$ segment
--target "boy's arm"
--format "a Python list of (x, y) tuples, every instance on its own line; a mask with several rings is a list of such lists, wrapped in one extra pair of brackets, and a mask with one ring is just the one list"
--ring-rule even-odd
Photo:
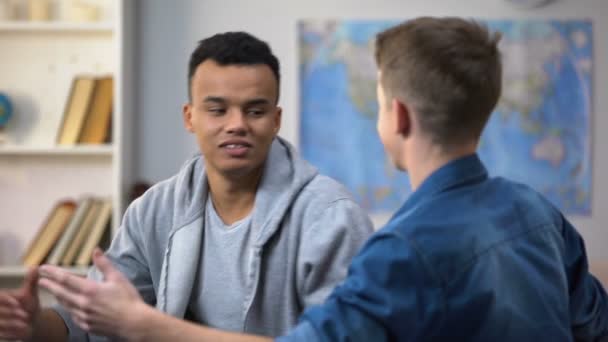
[(565, 242), (565, 263), (570, 294), (570, 302), (571, 326), (575, 340), (596, 340), (603, 337), (608, 339), (608, 296), (600, 283), (588, 270), (588, 264), (587, 257), (583, 240), (572, 225), (562, 216), (563, 224), (563, 230), (562, 234)]
[[(308, 341), (310, 336), (320, 337), (314, 339), (330, 341), (336, 340), (367, 341), (384, 340), (390, 338), (422, 337), (436, 329), (443, 306), (436, 298), (441, 296), (441, 289), (437, 285), (437, 279), (415, 250), (403, 239), (391, 234), (383, 234), (374, 236), (354, 261), (347, 279), (322, 306), (310, 309), (305, 315), (303, 321), (292, 334), (278, 339), (286, 341)], [(97, 251), (93, 258), (95, 264), (104, 275), (104, 282), (98, 283), (72, 275), (59, 268), (51, 266), (41, 266), (41, 273), (44, 278), (40, 283), (70, 308), (71, 315), (79, 318), (79, 327), (94, 334), (121, 337), (129, 341), (216, 341), (257, 342), (268, 341), (268, 338), (223, 332), (197, 325), (166, 315), (144, 302), (133, 286), (111, 263), (107, 258)]]
[[(344, 282), (325, 303), (307, 310), (298, 326), (286, 335), (276, 340), (281, 342), (302, 341), (366, 341), (385, 340), (392, 336), (404, 337), (399, 332), (407, 330), (413, 335), (427, 327), (416, 313), (423, 311), (435, 311), (436, 303), (432, 304), (426, 301), (437, 295), (433, 277), (429, 274), (426, 266), (404, 240), (391, 235), (376, 235), (353, 261), (348, 278)], [(187, 322), (167, 315), (149, 306), (140, 304), (135, 306), (133, 317), (138, 317), (135, 321), (130, 322), (124, 331), (130, 336), (123, 336), (130, 341), (165, 341), (169, 340), (192, 341), (260, 342), (269, 340), (262, 337), (224, 332)], [(416, 286), (421, 286), (428, 290), (418, 296), (413, 295)], [(419, 275), (412, 278), (412, 274)]]
[(363, 341), (402, 340), (422, 340), (437, 330), (441, 324), (444, 306), (442, 289), (439, 285), (437, 277), (412, 244), (398, 234), (381, 232), (371, 237), (352, 262), (347, 279), (331, 295), (324, 304), (310, 308), (303, 315), (299, 325), (285, 336), (278, 338), (279, 342), (304, 341)]
[[(87, 333), (114, 338), (121, 338), (128, 341), (216, 341), (257, 342), (270, 341), (266, 338), (224, 332), (197, 325), (170, 316), (159, 311), (143, 301), (137, 290), (122, 273), (120, 273), (100, 251), (96, 250), (93, 256), (93, 260), (96, 266), (103, 274), (103, 282), (100, 283), (73, 275), (58, 267), (47, 265), (40, 267), (41, 276), (40, 285), (50, 291), (65, 307), (79, 329)], [(36, 337), (40, 337), (45, 341), (57, 338), (61, 341), (61, 333), (66, 334), (68, 330), (53, 330), (57, 323), (62, 324), (58, 314), (46, 311), (44, 319), (39, 320), (44, 323), (36, 333)], [(71, 340), (85, 340), (86, 338), (71, 335)]]
[(133, 321), (133, 326), (130, 330), (131, 336), (125, 336), (126, 340), (134, 342), (140, 341), (153, 342), (173, 341), (194, 342), (204, 342), (208, 341), (219, 342), (269, 342), (273, 339), (263, 337), (222, 331), (191, 323), (165, 314), (150, 306), (144, 304), (137, 307), (133, 312), (134, 317), (139, 318)]
[(353, 258), (373, 232), (373, 225), (365, 212), (353, 201), (349, 199), (342, 199), (329, 204), (309, 227), (305, 227), (299, 249), (297, 268), (298, 275), (297, 282), (299, 296), (304, 308), (322, 303), (335, 287), (346, 278), (348, 268)]

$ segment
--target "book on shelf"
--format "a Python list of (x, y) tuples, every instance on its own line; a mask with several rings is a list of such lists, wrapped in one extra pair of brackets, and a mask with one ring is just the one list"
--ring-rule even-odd
[(95, 248), (96, 247), (101, 245), (103, 241), (103, 237), (106, 236), (109, 231), (108, 227), (110, 226), (112, 210), (112, 204), (110, 199), (103, 199), (96, 219), (89, 233), (86, 241), (79, 253), (78, 257), (75, 262), (75, 266), (90, 266), (92, 259), (92, 254)]
[(65, 229), (76, 208), (76, 203), (71, 200), (60, 200), (52, 209), (24, 254), (22, 259), (24, 266), (36, 266), (41, 264), (46, 258), (55, 244), (58, 240)]
[(75, 77), (72, 83), (66, 103), (61, 125), (57, 138), (57, 143), (61, 145), (88, 144), (102, 144), (111, 141), (111, 132), (113, 105), (114, 82), (112, 75), (98, 77), (86, 75), (80, 75)]
[(89, 234), (98, 217), (99, 213), (99, 209), (101, 208), (101, 203), (99, 199), (93, 198), (88, 210), (79, 230), (71, 243), (62, 257), (60, 264), (63, 266), (73, 266), (75, 262), (79, 252), (86, 241), (87, 237)]
[(67, 267), (79, 266), (83, 267), (90, 266), (92, 253), (96, 245), (105, 248), (111, 239), (110, 228), (112, 212), (112, 206), (111, 199), (92, 196), (86, 196), (77, 201), (70, 199), (64, 199), (57, 202), (51, 209), (36, 235), (32, 240), (22, 258), (23, 265), (28, 267), (40, 265), (45, 263)]
[(86, 197), (78, 201), (76, 209), (60, 239), (52, 250), (46, 261), (47, 264), (59, 265), (64, 255), (80, 229), (82, 228), (82, 224), (94, 198)]
[(77, 143), (90, 144), (101, 144), (106, 142), (110, 139), (112, 110), (113, 106), (113, 76), (101, 77), (96, 80), (96, 84), (90, 107), (85, 120), (83, 128)]
[(73, 79), (61, 124), (57, 139), (57, 143), (61, 145), (72, 145), (77, 143), (79, 138), (88, 112), (90, 107), (91, 101), (96, 85), (96, 78), (89, 76), (78, 76)]

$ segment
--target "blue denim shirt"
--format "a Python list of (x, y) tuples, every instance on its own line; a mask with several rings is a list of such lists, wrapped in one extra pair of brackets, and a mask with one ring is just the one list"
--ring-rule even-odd
[(442, 340), (471, 341), (592, 341), (608, 334), (608, 299), (605, 291), (597, 280), (589, 273), (583, 240), (562, 214), (540, 195), (527, 187), (501, 178), (490, 178), (476, 154), (453, 161), (433, 173), (410, 197), (386, 225), (369, 240), (352, 262), (347, 279), (337, 288), (323, 305), (311, 308), (304, 313), (298, 326), (278, 341), (427, 341)]

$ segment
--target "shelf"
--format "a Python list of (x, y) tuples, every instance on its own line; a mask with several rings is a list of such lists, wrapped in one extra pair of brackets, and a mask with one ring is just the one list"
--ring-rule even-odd
[[(28, 268), (24, 266), (17, 265), (15, 266), (0, 266), (0, 277), (9, 278), (19, 278), (24, 277), (27, 272)], [(77, 275), (86, 276), (89, 268), (87, 267), (65, 267), (65, 269), (72, 273)]]
[(39, 22), (17, 21), (0, 21), (0, 33), (5, 32), (44, 33), (52, 32), (55, 33), (104, 33), (109, 34), (113, 32), (113, 24), (104, 22), (92, 23), (62, 22)]
[[(134, 115), (125, 115), (135, 111), (136, 87), (137, 79), (133, 73), (137, 68), (136, 49), (137, 33), (136, 17), (138, 0), (95, 0), (89, 2), (99, 8), (100, 21), (85, 23), (54, 20), (45, 22), (0, 20), (0, 49), (3, 53), (0, 58), (0, 88), (10, 95), (19, 120), (12, 122), (0, 135), (0, 181), (0, 253), (4, 260), (0, 265), (0, 288), (18, 285), (27, 273), (26, 268), (19, 265), (23, 247), (31, 243), (54, 202), (66, 198), (77, 199), (86, 195), (112, 198), (112, 216), (111, 233), (115, 235), (128, 202), (128, 191), (135, 182), (134, 132), (136, 127)], [(99, 76), (113, 75), (112, 140), (106, 144), (88, 145), (57, 145), (57, 135), (65, 113), (65, 106), (74, 76), (79, 74)], [(63, 14), (67, 0), (52, 0), (61, 6), (51, 14)], [(76, 273), (84, 274), (86, 270), (68, 268)], [(21, 3), (27, 0), (10, 0)]]
[(16, 145), (0, 145), (0, 155), (11, 155), (15, 156), (24, 155), (53, 155), (76, 156), (112, 156), (113, 150), (113, 145), (85, 145), (63, 146), (38, 146)]

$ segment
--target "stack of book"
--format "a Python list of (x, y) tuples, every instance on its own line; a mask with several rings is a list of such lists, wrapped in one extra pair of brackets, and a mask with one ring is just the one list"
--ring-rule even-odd
[(76, 76), (73, 81), (65, 107), (63, 117), (57, 139), (58, 145), (93, 144), (100, 144), (109, 143), (111, 139), (111, 122), (113, 102), (113, 78), (110, 76), (103, 77), (83, 76)]
[(70, 199), (58, 201), (52, 209), (24, 254), (22, 259), (25, 266), (34, 266), (46, 263), (56, 265), (85, 267), (90, 265), (94, 248), (108, 243), (111, 238), (110, 228), (111, 222), (112, 206), (110, 198), (84, 197), (77, 201)]

